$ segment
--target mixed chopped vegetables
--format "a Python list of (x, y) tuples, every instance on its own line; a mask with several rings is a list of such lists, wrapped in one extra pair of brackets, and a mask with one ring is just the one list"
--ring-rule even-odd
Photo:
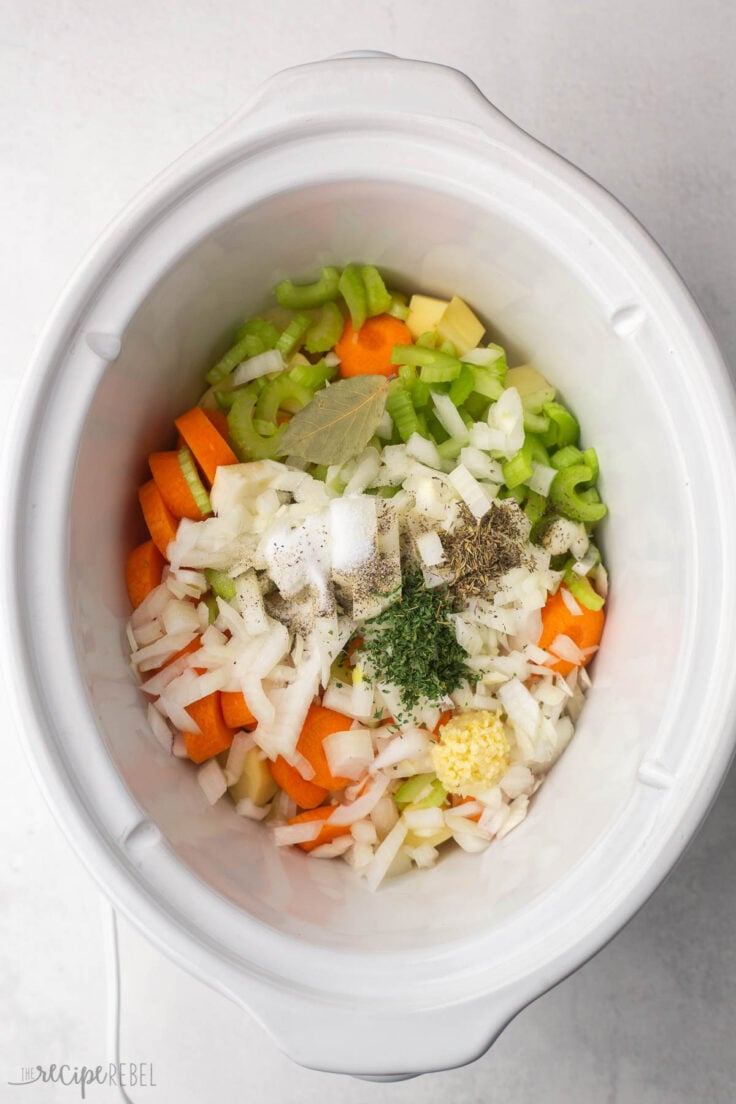
[(133, 670), (148, 698), (151, 730), (169, 751), (198, 765), (200, 785), (211, 804), (229, 795), (238, 815), (265, 823), (277, 846), (296, 846), (318, 858), (341, 857), (375, 889), (385, 876), (434, 865), (446, 841), (479, 852), (523, 821), (531, 798), (570, 740), (590, 681), (586, 669), (601, 640), (608, 578), (593, 536), (607, 511), (596, 488), (600, 469), (595, 449), (582, 447), (578, 422), (547, 379), (529, 364), (509, 368), (503, 347), (487, 340), (486, 327), (465, 302), (390, 291), (375, 266), (325, 267), (312, 285), (283, 280), (275, 289), (276, 304), (238, 326), (232, 347), (206, 373), (207, 389), (198, 405), (175, 419), (176, 445), (148, 457), (152, 477), (138, 492), (149, 539), (128, 554), (125, 581), (134, 611), (127, 628)]

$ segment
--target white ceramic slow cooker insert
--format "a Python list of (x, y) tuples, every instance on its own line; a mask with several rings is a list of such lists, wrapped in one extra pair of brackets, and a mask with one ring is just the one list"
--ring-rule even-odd
[[(163, 951), (254, 1014), (288, 1054), (307, 1066), (368, 1076), (399, 1076), (462, 1064), (481, 1054), (515, 1013), (595, 952), (637, 909), (669, 870), (704, 816), (732, 755), (736, 660), (734, 523), (736, 418), (728, 376), (699, 312), (663, 255), (631, 217), (597, 185), (511, 124), (460, 74), (440, 66), (376, 57), (337, 59), (281, 73), (237, 116), (151, 184), (90, 253), (47, 329), (18, 411), (8, 512), (11, 543), (5, 600), (18, 708), (38, 777), (72, 842), (110, 897)], [(234, 324), (261, 307), (278, 278), (314, 276), (320, 263), (374, 262), (397, 284), (439, 295), (459, 294), (482, 313), (515, 362), (530, 360), (557, 385), (601, 457), (603, 495), (610, 509), (603, 542), (612, 585), (605, 635), (575, 739), (538, 794), (527, 821), (481, 856), (452, 852), (431, 871), (416, 871), (371, 891), (344, 865), (277, 850), (263, 827), (237, 817), (225, 802), (210, 809), (189, 766), (167, 756), (146, 727), (145, 706), (128, 669), (124, 627), (129, 612), (122, 574), (126, 550), (142, 537), (135, 490), (146, 477), (146, 455), (170, 439), (172, 418), (199, 398), (204, 370), (226, 346)]]

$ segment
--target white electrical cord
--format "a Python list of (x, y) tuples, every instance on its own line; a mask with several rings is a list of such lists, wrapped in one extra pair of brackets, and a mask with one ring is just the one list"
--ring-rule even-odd
[[(100, 896), (103, 924), (108, 998), (107, 1005), (106, 1028), (107, 1036), (106, 1040), (111, 1062), (118, 1067), (120, 1063), (120, 1025), (121, 999), (119, 946), (117, 916), (113, 907), (105, 897)], [(122, 1086), (116, 1085), (120, 1101), (124, 1104), (134, 1104)]]

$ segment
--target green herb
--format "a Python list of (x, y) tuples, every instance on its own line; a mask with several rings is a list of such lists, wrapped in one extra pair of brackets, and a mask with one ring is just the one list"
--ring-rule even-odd
[(411, 712), (423, 699), (435, 704), (465, 681), (473, 681), (474, 675), (464, 662), (467, 654), (458, 642), (448, 616), (451, 609), (451, 602), (445, 587), (427, 588), (419, 571), (412, 570), (404, 574), (400, 598), (378, 616), (365, 622), (361, 630), (370, 667), (374, 678), (397, 687), (404, 710)]
[(328, 465), (342, 464), (363, 450), (373, 435), (384, 414), (389, 385), (384, 377), (367, 375), (340, 381), (317, 393), (312, 401), (291, 419), (281, 443), (280, 455), (293, 455), (313, 463)]

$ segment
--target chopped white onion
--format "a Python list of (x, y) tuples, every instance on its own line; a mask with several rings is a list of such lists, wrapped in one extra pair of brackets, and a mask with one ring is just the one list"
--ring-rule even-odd
[(331, 773), (336, 778), (342, 777), (357, 780), (363, 775), (374, 757), (373, 742), (370, 731), (366, 729), (352, 729), (328, 734), (323, 741), (323, 747)]
[(408, 809), (404, 811), (403, 817), (408, 829), (416, 829), (425, 830), (442, 828), (445, 823), (443, 811), (438, 807), (423, 809)]
[(566, 586), (561, 587), (559, 592), (563, 602), (570, 613), (574, 616), (582, 616), (582, 608)]
[(327, 823), (334, 825), (352, 825), (357, 821), (362, 820), (371, 813), (383, 795), (388, 785), (389, 780), (387, 776), (381, 774), (374, 778), (364, 793), (349, 805), (344, 804), (336, 806), (335, 810), (328, 819)]
[(378, 843), (378, 834), (374, 823), (369, 819), (365, 819), (354, 823), (351, 827), (351, 834), (356, 842), (372, 845)]
[(164, 718), (156, 708), (150, 703), (147, 710), (147, 717), (150, 728), (156, 738), (163, 748), (171, 755), (172, 752), (174, 734)]
[(199, 767), (197, 774), (197, 779), (209, 803), (213, 805), (224, 795), (227, 789), (227, 783), (224, 773), (216, 759), (210, 759)]
[(559, 472), (552, 467), (532, 460), (532, 475), (527, 482), (527, 486), (533, 491), (545, 497), (549, 495), (551, 484)]
[(435, 566), (441, 563), (445, 559), (443, 546), (438, 533), (433, 531), (428, 531), (420, 534), (415, 540), (417, 550), (423, 563), (429, 566)]
[(582, 664), (585, 657), (583, 653), (570, 637), (564, 634), (558, 634), (549, 646), (549, 651), (560, 659), (571, 663), (576, 666)]
[(470, 473), (464, 465), (460, 464), (453, 469), (448, 478), (473, 515), (480, 520), (490, 509), (491, 501), (486, 491)]
[(370, 767), (371, 772), (376, 773), (394, 764), (426, 754), (430, 746), (430, 741), (428, 733), (417, 728), (411, 727), (394, 736), (377, 756)]
[(244, 731), (240, 731), (235, 734), (229, 750), (224, 770), (225, 775), (228, 785), (233, 785), (241, 777), (248, 752), (256, 745), (252, 734)]
[(399, 852), (404, 841), (408, 829), (405, 822), (400, 818), (377, 849), (371, 862), (366, 869), (365, 875), (370, 889), (375, 890), (384, 878), (395, 858)]
[(320, 820), (314, 820), (274, 827), (274, 838), (277, 846), (289, 846), (305, 842), (311, 842), (319, 836), (324, 822)]
[(234, 388), (266, 375), (284, 370), (284, 362), (282, 354), (276, 349), (271, 349), (248, 359), (242, 362), (235, 370), (229, 380)]
[(411, 435), (406, 443), (406, 454), (431, 468), (439, 470), (442, 466), (442, 460), (435, 444), (426, 438), (415, 432)]
[(317, 858), (328, 859), (341, 856), (353, 847), (353, 841), (351, 835), (347, 834), (338, 837), (332, 841), (314, 848), (310, 853), (312, 858)]
[(271, 810), (271, 805), (258, 806), (249, 798), (245, 797), (240, 799), (235, 806), (236, 813), (241, 816), (258, 821), (264, 820)]
[(467, 444), (469, 440), (468, 429), (449, 395), (441, 392), (431, 392), (436, 417), (449, 436), (463, 444)]

